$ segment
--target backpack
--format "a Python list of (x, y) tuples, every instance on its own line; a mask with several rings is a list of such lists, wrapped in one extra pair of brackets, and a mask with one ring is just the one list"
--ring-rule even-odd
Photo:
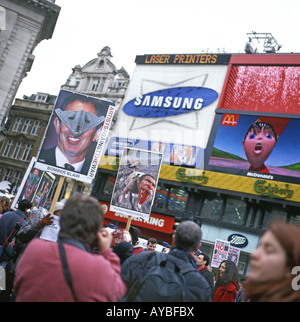
[(194, 267), (189, 263), (187, 263), (180, 268), (175, 258), (171, 255), (163, 253), (153, 253), (147, 258), (146, 262), (147, 262), (156, 255), (156, 265), (152, 266), (147, 272), (141, 272), (138, 276), (132, 287), (129, 291), (127, 298), (127, 302), (185, 302), (189, 301), (186, 287), (185, 274), (191, 271), (195, 271)]
[[(24, 218), (23, 218), (18, 221), (13, 229), (3, 244), (4, 245), (0, 245), (0, 258), (4, 250), (8, 256), (13, 257), (15, 254), (14, 248), (15, 244), (15, 239), (13, 234), (14, 234), (17, 229), (18, 232), (20, 222), (24, 220)], [(12, 240), (9, 242), (10, 238)]]

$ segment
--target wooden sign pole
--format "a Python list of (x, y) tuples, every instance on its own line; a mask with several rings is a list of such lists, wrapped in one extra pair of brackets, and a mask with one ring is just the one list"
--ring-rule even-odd
[(49, 212), (51, 214), (53, 214), (54, 209), (61, 191), (65, 178), (64, 176), (60, 176), (58, 184), (56, 188), (55, 194), (53, 198), (51, 206)]
[(129, 231), (132, 217), (130, 216), (129, 215), (126, 226), (126, 231), (130, 232)]

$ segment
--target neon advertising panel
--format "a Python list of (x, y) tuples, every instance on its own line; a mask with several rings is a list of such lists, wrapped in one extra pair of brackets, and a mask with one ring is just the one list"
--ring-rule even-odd
[(282, 181), (294, 183), (299, 183), (300, 177), (300, 118), (293, 118), (286, 116), (269, 116), (268, 114), (254, 113), (247, 115), (242, 112), (238, 114), (230, 111), (222, 113), (217, 113), (214, 123), (211, 136), (205, 154), (205, 168), (208, 170), (257, 178)]
[(229, 110), (237, 110), (252, 111), (272, 113), (277, 113), (300, 114), (300, 66), (281, 66), (241, 65), (233, 65), (230, 70), (230, 74), (227, 82), (223, 101), (218, 108)]
[(205, 154), (205, 169), (213, 171), (286, 182), (299, 183), (300, 171), (300, 55), (232, 55), (229, 68), (216, 112), (216, 115)]

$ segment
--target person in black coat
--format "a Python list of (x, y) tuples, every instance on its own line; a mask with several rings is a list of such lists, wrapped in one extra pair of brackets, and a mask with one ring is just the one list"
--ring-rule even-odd
[(200, 253), (200, 254), (198, 257), (197, 265), (198, 267), (198, 271), (207, 281), (212, 288), (214, 287), (214, 281), (212, 272), (209, 271), (208, 268), (210, 261), (209, 257), (205, 254), (204, 253)]
[[(145, 252), (133, 255), (124, 262), (121, 268), (121, 275), (123, 280), (127, 287), (127, 301), (133, 302), (138, 301), (146, 302), (153, 301), (160, 301), (159, 297), (153, 294), (160, 294), (160, 290), (164, 286), (160, 284), (156, 289), (147, 289), (146, 294), (141, 295), (138, 291), (139, 289), (137, 281), (140, 277), (144, 278), (149, 270), (158, 265), (158, 258), (163, 255), (167, 262), (169, 261), (176, 264), (180, 272), (184, 270), (187, 272), (183, 276), (185, 283), (184, 291), (185, 297), (185, 301), (194, 302), (210, 302), (210, 297), (211, 289), (204, 277), (197, 272), (197, 267), (190, 253), (191, 252), (199, 248), (201, 244), (202, 232), (200, 226), (192, 221), (183, 221), (177, 228), (175, 233), (173, 242), (174, 246), (168, 254), (164, 254), (153, 252)], [(172, 294), (168, 294), (164, 301), (172, 301)], [(174, 270), (172, 274), (177, 274)], [(135, 294), (132, 298), (131, 294)]]

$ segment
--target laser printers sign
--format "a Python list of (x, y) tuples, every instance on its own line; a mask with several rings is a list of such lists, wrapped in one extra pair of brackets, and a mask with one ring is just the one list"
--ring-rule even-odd
[(139, 96), (125, 104), (123, 111), (130, 116), (146, 118), (152, 118), (165, 117), (183, 114), (199, 110), (213, 103), (218, 97), (218, 93), (213, 89), (202, 87), (176, 87), (152, 92)]

